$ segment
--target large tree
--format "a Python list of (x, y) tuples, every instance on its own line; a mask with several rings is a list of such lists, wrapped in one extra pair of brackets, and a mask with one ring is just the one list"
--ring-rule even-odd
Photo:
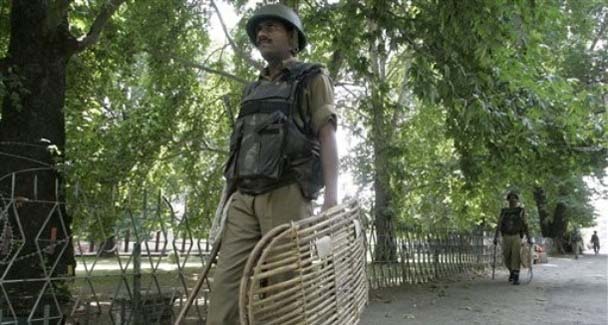
[[(591, 1), (583, 4), (577, 1), (554, 2), (448, 1), (437, 2), (415, 1), (341, 1), (332, 5), (314, 2), (301, 5), (316, 45), (312, 56), (326, 61), (336, 76), (339, 88), (358, 98), (340, 102), (347, 127), (361, 139), (347, 168), (355, 171), (364, 186), (374, 184), (374, 219), (380, 244), (388, 243), (385, 259), (391, 258), (390, 245), (395, 223), (403, 223), (410, 229), (422, 225), (445, 229), (469, 229), (481, 223), (491, 224), (503, 202), (504, 193), (511, 188), (520, 189), (527, 205), (534, 201), (532, 193), (537, 186), (560, 180), (562, 190), (551, 190), (549, 196), (564, 198), (564, 187), (583, 183), (570, 181), (603, 169), (605, 165), (605, 111), (601, 96), (605, 71), (605, 51), (600, 51), (598, 45), (605, 36), (604, 3)], [(574, 210), (587, 216), (580, 220), (591, 220), (586, 191), (570, 187), (571, 198), (587, 198)], [(578, 44), (575, 49), (595, 49), (594, 55), (572, 49), (573, 39)], [(539, 221), (531, 209), (533, 221)], [(409, 92), (417, 95), (412, 101)]]
[(0, 59), (0, 70), (4, 87), (0, 124), (0, 193), (3, 199), (2, 210), (5, 219), (3, 245), (12, 245), (5, 262), (0, 268), (4, 280), (27, 279), (39, 279), (32, 282), (4, 283), (3, 292), (2, 310), (10, 310), (9, 303), (18, 316), (40, 317), (45, 305), (50, 305), (54, 315), (58, 313), (54, 297), (61, 303), (69, 299), (67, 289), (45, 282), (44, 278), (65, 276), (73, 273), (75, 265), (70, 237), (71, 217), (66, 213), (63, 176), (56, 165), (61, 162), (66, 142), (65, 113), (66, 71), (71, 58), (96, 43), (105, 25), (124, 0), (111, 0), (97, 5), (97, 14), (87, 34), (79, 39), (71, 33), (68, 17), (71, 0), (46, 1), (40, 0), (27, 1), (15, 0), (9, 3), (10, 21), (8, 43), (4, 57)]
[[(489, 54), (517, 41), (514, 31), (518, 27), (507, 20), (528, 8), (528, 4), (510, 4), (481, 1), (404, 2), (398, 1), (342, 1), (337, 6), (320, 8), (311, 15), (321, 45), (315, 49), (333, 52), (330, 63), (344, 61), (336, 75), (343, 81), (350, 82), (354, 91), (360, 94), (355, 107), (345, 107), (343, 114), (354, 131), (365, 136), (358, 147), (354, 170), (359, 174), (359, 179), (372, 185), (374, 195), (373, 216), (378, 244), (375, 258), (379, 260), (393, 260), (395, 256), (395, 228), (401, 218), (409, 221), (409, 230), (417, 227), (415, 219), (428, 224), (438, 216), (444, 221), (457, 218), (481, 209), (463, 209), (457, 205), (466, 206), (475, 201), (475, 192), (468, 197), (464, 195), (452, 205), (445, 204), (449, 197), (457, 197), (464, 184), (459, 180), (458, 171), (467, 178), (469, 189), (477, 185), (475, 166), (472, 161), (474, 148), (480, 147), (479, 140), (490, 132), (491, 125), (484, 125), (483, 119), (469, 120), (494, 96), (505, 96), (507, 89), (496, 88), (489, 80), (495, 77), (492, 70), (498, 59)], [(438, 146), (446, 148), (441, 155), (448, 161), (440, 162), (436, 160), (418, 170), (411, 167), (427, 154), (410, 150), (416, 136), (429, 126), (437, 127), (436, 132), (448, 134)], [(445, 120), (445, 124), (418, 123), (417, 116), (434, 116)], [(435, 223), (445, 229), (462, 224), (456, 222)], [(444, 108), (445, 114), (426, 114), (426, 110), (435, 110)], [(428, 173), (435, 165), (443, 172)], [(427, 182), (430, 174), (441, 179)], [(419, 148), (427, 153), (435, 148)], [(415, 218), (423, 211), (426, 216)], [(452, 161), (461, 161), (459, 166)], [(358, 48), (351, 44), (362, 44)], [(455, 146), (455, 152), (448, 149)], [(432, 185), (420, 185), (425, 182)]]
[[(470, 29), (483, 37), (478, 51), (470, 52), (460, 44), (454, 52), (430, 51), (439, 61), (442, 77), (438, 82), (441, 97), (448, 111), (447, 127), (460, 155), (461, 167), (472, 194), (478, 193), (485, 196), (512, 187), (518, 188), (529, 202), (538, 202), (539, 227), (544, 236), (562, 239), (569, 220), (587, 226), (592, 219), (592, 213), (588, 206), (590, 197), (582, 179), (586, 175), (596, 174), (601, 177), (606, 164), (605, 104), (602, 93), (605, 86), (606, 52), (596, 48), (601, 39), (605, 39), (605, 15), (608, 8), (601, 2), (565, 1), (561, 3), (550, 2), (533, 4), (528, 11), (508, 10), (503, 4), (497, 3), (492, 6), (499, 25), (486, 30), (473, 19)], [(464, 40), (467, 30), (460, 30), (457, 25), (444, 33), (428, 40), (437, 44), (431, 48), (442, 49), (452, 44), (454, 39)], [(491, 47), (500, 40), (502, 34), (512, 35), (500, 46)], [(485, 34), (487, 30), (502, 31), (489, 36)], [(453, 66), (464, 68), (454, 71)]]
[[(80, 239), (101, 242), (111, 239), (115, 231), (124, 231), (125, 221), (113, 213), (114, 199), (125, 203), (129, 190), (162, 185), (166, 195), (188, 196), (188, 209), (199, 236), (203, 235), (221, 187), (221, 166), (224, 159), (227, 135), (243, 81), (253, 68), (224, 54), (223, 49), (208, 52), (207, 19), (212, 9), (197, 1), (182, 0), (168, 1), (56, 1), (13, 1), (0, 3), (0, 70), (2, 110), (0, 117), (0, 172), (3, 216), (7, 215), (13, 231), (14, 248), (23, 243), (23, 248), (3, 257), (4, 262), (16, 257), (14, 264), (3, 263), (0, 268), (6, 275), (3, 289), (10, 301), (1, 300), (4, 306), (10, 303), (21, 316), (39, 316), (44, 305), (51, 304), (53, 316), (60, 312), (54, 309), (53, 295), (65, 301), (70, 293), (57, 281), (24, 285), (5, 285), (13, 279), (56, 277), (70, 274), (74, 269), (72, 246), (67, 241), (73, 228)], [(232, 60), (241, 77), (225, 72), (232, 69)], [(76, 207), (72, 216), (66, 213), (65, 205)], [(43, 298), (33, 311), (34, 300)], [(47, 247), (51, 238), (55, 247)], [(142, 205), (134, 200), (133, 204), (138, 208)], [(21, 237), (18, 227), (25, 231)]]

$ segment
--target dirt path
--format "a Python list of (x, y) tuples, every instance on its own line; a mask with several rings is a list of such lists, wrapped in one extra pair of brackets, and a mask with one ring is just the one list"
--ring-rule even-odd
[(608, 325), (608, 259), (606, 255), (593, 256), (586, 255), (576, 260), (571, 257), (550, 257), (548, 264), (534, 265), (534, 278), (529, 285), (512, 286), (506, 281), (507, 275), (506, 270), (497, 270), (496, 280), (492, 280), (488, 275), (471, 276), (461, 281), (445, 281), (438, 283), (381, 290), (372, 292), (370, 303), (363, 316), (361, 325), (434, 324), (591, 324)]

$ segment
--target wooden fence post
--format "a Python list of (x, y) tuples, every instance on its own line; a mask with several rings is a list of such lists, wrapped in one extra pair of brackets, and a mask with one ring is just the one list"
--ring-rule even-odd
[(406, 235), (407, 248), (406, 253), (406, 274), (408, 283), (413, 283), (411, 266), (410, 263), (410, 259), (412, 255), (410, 236), (411, 234), (408, 232)]
[(437, 241), (437, 237), (434, 235), (429, 234), (428, 237), (432, 248), (433, 260), (433, 273), (434, 279), (438, 279), (439, 277), (439, 258)]
[(443, 234), (439, 236), (441, 244), (441, 249), (442, 249), (440, 258), (441, 264), (441, 268), (442, 276), (446, 277), (448, 273), (447, 270), (447, 253), (446, 255), (447, 249), (446, 242), (446, 238)]
[(397, 240), (399, 247), (399, 259), (400, 257), (399, 263), (401, 266), (401, 284), (406, 284), (407, 282), (406, 260), (407, 258), (405, 250), (405, 240), (404, 235), (400, 235)]
[(422, 239), (424, 243), (425, 249), (425, 255), (424, 253), (425, 261), (425, 268), (426, 272), (425, 273), (426, 277), (425, 282), (431, 281), (433, 276), (432, 271), (432, 266), (431, 257), (432, 259), (431, 253), (432, 255), (430, 244), (428, 237), (428, 234), (427, 236), (421, 235)]
[(127, 229), (126, 234), (125, 232), (124, 247), (124, 252), (128, 252), (129, 250), (130, 233), (130, 229)]
[(156, 234), (155, 242), (155, 246), (154, 250), (157, 254), (159, 250), (159, 244), (161, 231), (157, 231)]
[(417, 270), (417, 283), (422, 283), (423, 281), (423, 269), (422, 260), (421, 249), (421, 245), (418, 232), (416, 232), (415, 235), (416, 255), (415, 264), (416, 262)]

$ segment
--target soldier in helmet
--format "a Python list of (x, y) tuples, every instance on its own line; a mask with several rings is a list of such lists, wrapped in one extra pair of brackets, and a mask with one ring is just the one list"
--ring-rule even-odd
[(579, 255), (581, 255), (583, 251), (583, 239), (578, 225), (575, 225), (571, 233), (570, 238), (570, 242), (572, 249), (573, 252), (575, 256), (575, 259), (578, 259)]
[(533, 244), (529, 233), (526, 213), (524, 208), (519, 205), (519, 197), (516, 192), (511, 191), (505, 196), (510, 206), (501, 210), (494, 239), (494, 245), (496, 245), (499, 232), (501, 233), (503, 241), (502, 244), (504, 262), (510, 273), (508, 280), (514, 285), (519, 285), (519, 274), (521, 261), (520, 258), (521, 240), (525, 234), (529, 245)]
[[(218, 208), (212, 229), (212, 240), (221, 247), (210, 299), (207, 325), (228, 325), (239, 324), (238, 303), (240, 279), (249, 254), (262, 236), (275, 226), (308, 217), (312, 214), (312, 200), (317, 197), (321, 189), (325, 187), (322, 210), (337, 204), (337, 190), (338, 160), (335, 134), (337, 119), (335, 111), (333, 88), (326, 69), (318, 64), (305, 63), (297, 60), (296, 56), (308, 43), (299, 17), (290, 8), (277, 4), (261, 6), (248, 21), (246, 27), (250, 39), (267, 63), (258, 80), (251, 83), (245, 88), (240, 106), (240, 110), (230, 141), (230, 155), (225, 170), (227, 185), (224, 191), (225, 203)], [(213, 233), (218, 234), (214, 240)]]
[(596, 231), (595, 230), (591, 238), (591, 244), (593, 245), (593, 249), (596, 256), (598, 254), (600, 249), (600, 245), (599, 238)]

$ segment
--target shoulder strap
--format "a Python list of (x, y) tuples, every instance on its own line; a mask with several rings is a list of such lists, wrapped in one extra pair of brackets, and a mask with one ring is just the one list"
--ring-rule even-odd
[(243, 93), (241, 97), (243, 98), (245, 97), (253, 91), (259, 85), (260, 81), (259, 80), (248, 83), (245, 87)]
[(501, 218), (505, 215), (506, 211), (507, 208), (501, 208), (500, 214), (500, 218)]
[(323, 67), (323, 65), (316, 63), (297, 62), (292, 65), (289, 69), (290, 72), (288, 76), (288, 81), (302, 81), (312, 75), (316, 75), (316, 73), (320, 72)]
[(295, 87), (294, 92), (294, 97), (292, 110), (298, 113), (304, 123), (302, 126), (305, 134), (310, 137), (312, 136), (312, 127), (311, 123), (312, 117), (301, 110), (301, 106), (302, 98), (304, 93), (303, 90), (314, 77), (321, 73), (324, 66), (317, 63), (309, 63), (299, 62), (294, 65), (290, 71), (290, 78), (293, 82)]

